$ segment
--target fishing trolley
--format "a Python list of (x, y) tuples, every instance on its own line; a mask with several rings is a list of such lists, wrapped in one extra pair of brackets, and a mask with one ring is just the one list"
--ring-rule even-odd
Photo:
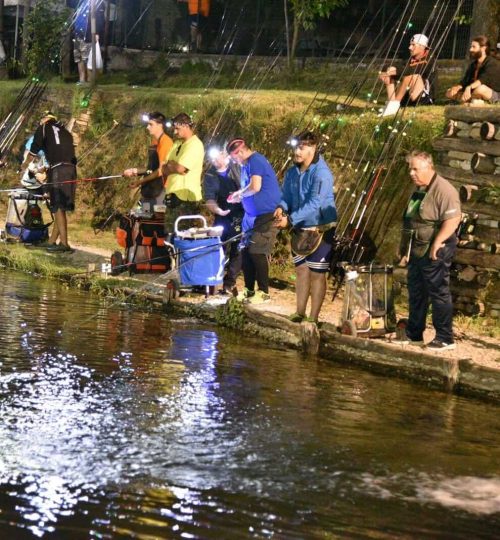
[(365, 337), (381, 337), (387, 333), (394, 332), (396, 328), (396, 317), (394, 303), (393, 278), (393, 267), (389, 265), (376, 265), (372, 264), (362, 266), (349, 266), (346, 270), (346, 284), (342, 314), (341, 332), (347, 335)]
[[(48, 240), (48, 229), (53, 222), (53, 216), (48, 205), (47, 199), (42, 195), (23, 188), (10, 191), (5, 228), (5, 235), (6, 239), (16, 240), (26, 244), (36, 244)], [(45, 223), (40, 205), (41, 201), (45, 203), (52, 219), (49, 223)]]

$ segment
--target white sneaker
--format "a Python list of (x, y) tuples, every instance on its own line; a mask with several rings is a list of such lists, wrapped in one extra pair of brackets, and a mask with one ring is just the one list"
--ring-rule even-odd
[(396, 115), (399, 110), (400, 106), (400, 102), (396, 100), (391, 100), (389, 101), (388, 101), (384, 109), (380, 115), (380, 117), (384, 117)]

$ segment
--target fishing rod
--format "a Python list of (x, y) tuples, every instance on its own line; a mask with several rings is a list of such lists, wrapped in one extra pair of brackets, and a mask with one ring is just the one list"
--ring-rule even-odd
[(28, 79), (16, 97), (13, 103), (9, 112), (5, 118), (0, 125), (0, 137), (6, 125), (9, 121), (11, 116), (16, 112), (17, 108), (22, 100), (23, 100), (24, 96), (33, 82), (37, 82), (35, 78), (31, 78), (33, 79)]
[[(441, 38), (437, 43), (435, 48), (436, 52), (436, 58), (439, 54), (450, 31), (454, 20), (462, 7), (464, 1), (460, 1), (458, 4), (454, 14), (450, 19), (444, 30), (441, 34)], [(381, 197), (381, 193), (383, 193), (384, 185), (395, 163), (395, 157), (394, 157), (388, 168), (388, 172), (380, 187), (380, 191), (368, 216), (363, 230), (360, 237), (362, 238), (372, 220), (373, 216), (375, 216), (375, 205)], [(377, 232), (377, 236), (381, 232), (384, 222), (386, 231), (390, 223), (385, 220), (379, 219), (379, 224)], [(416, 113), (414, 111), (411, 117), (402, 129), (402, 133), (404, 136), (405, 131), (411, 124)], [(403, 136), (396, 141), (398, 145), (396, 149), (395, 156), (399, 154), (399, 150), (403, 141)], [(386, 216), (392, 206), (388, 204), (384, 216)], [(395, 205), (392, 205), (393, 209), (392, 212), (391, 221), (396, 210)]]
[[(52, 186), (81, 183), (88, 182), (93, 182), (109, 180), (122, 179), (126, 178), (121, 174), (119, 175), (113, 175), (94, 177), (83, 178), (68, 180), (57, 182), (50, 182), (42, 183), (36, 188), (43, 188), (48, 186)], [(10, 189), (4, 189), (0, 190), (0, 193), (5, 193), (14, 191), (19, 190), (30, 190), (27, 188), (12, 188)]]
[[(372, 208), (368, 215), (360, 235), (359, 230), (363, 218), (365, 217), (366, 209), (362, 212), (356, 228), (356, 232), (359, 236), (356, 243), (350, 260), (353, 262), (359, 262), (363, 254), (364, 248), (362, 245), (362, 240), (375, 213), (376, 204), (379, 200), (385, 184), (390, 175), (389, 174), (393, 167), (405, 134), (405, 129), (411, 124), (412, 120), (409, 120), (406, 126), (400, 130), (394, 129), (389, 133), (392, 137), (386, 145), (390, 150), (394, 145), (396, 149), (388, 166), (386, 175), (380, 186), (379, 193), (374, 201)], [(436, 56), (438, 55), (446, 36), (451, 28), (452, 22), (451, 20), (445, 29), (441, 40), (436, 49)], [(433, 34), (435, 29), (441, 24), (437, 21), (432, 31), (428, 34)], [(351, 240), (348, 247), (352, 247), (352, 241), (356, 241), (355, 237), (351, 235)], [(362, 252), (357, 256), (358, 249)], [(403, 136), (398, 136), (400, 131)], [(355, 213), (359, 210), (356, 207)], [(460, 9), (459, 5), (456, 10)], [(440, 20), (442, 17), (438, 17)], [(404, 109), (402, 114), (404, 115)], [(382, 153), (380, 157), (382, 158)], [(444, 18), (444, 10), (443, 15)]]
[[(378, 157), (376, 161), (380, 162), (381, 160), (385, 159), (388, 153), (387, 142), (387, 136), (383, 146), (382, 148), (384, 151), (384, 146), (385, 148), (385, 152), (381, 152)], [(372, 133), (370, 143), (373, 143), (375, 137), (380, 130), (380, 125), (377, 125)], [(357, 178), (359, 179), (355, 186), (353, 192), (357, 190), (357, 186), (358, 187), (362, 181), (363, 175)], [(364, 154), (360, 157), (364, 158), (369, 148), (369, 143), (365, 148)], [(342, 197), (338, 205), (341, 209), (343, 200)], [(388, 138), (394, 130), (393, 128), (390, 128), (390, 132)], [(407, 68), (407, 67), (406, 65), (403, 71), (403, 77)], [(348, 192), (346, 190), (344, 193), (344, 198), (347, 196)], [(395, 125), (399, 124), (399, 120), (396, 120)], [(429, 18), (433, 17), (432, 12)], [(358, 149), (361, 142), (358, 142)], [(443, 12), (444, 14), (444, 9)], [(359, 163), (358, 166), (359, 168)], [(351, 202), (352, 204), (352, 199)]]
[(9, 150), (14, 141), (21, 126), (26, 119), (34, 110), (47, 87), (47, 83), (44, 83), (35, 89), (33, 93), (30, 93), (30, 98), (20, 112), (15, 122), (9, 129), (0, 144), (0, 152), (3, 156), (7, 150)]

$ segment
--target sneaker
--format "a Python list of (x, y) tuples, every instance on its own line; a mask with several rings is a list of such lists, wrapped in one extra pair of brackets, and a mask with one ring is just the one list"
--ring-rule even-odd
[(67, 245), (61, 244), (54, 244), (52, 245), (47, 247), (46, 250), (51, 253), (73, 253), (74, 249)]
[(237, 300), (242, 302), (245, 301), (256, 294), (255, 293), (254, 291), (251, 291), (246, 288), (244, 288), (241, 292), (237, 294), (236, 299)]
[(289, 320), (294, 323), (301, 323), (305, 318), (305, 316), (298, 313), (294, 313), (288, 316), (288, 320)]
[(34, 248), (47, 249), (47, 248), (55, 246), (56, 244), (48, 241), (44, 241), (37, 244), (33, 245)]
[(243, 302), (243, 303), (255, 305), (257, 304), (261, 304), (270, 302), (270, 295), (259, 290), (255, 292), (252, 296), (247, 297)]
[(396, 115), (400, 108), (400, 102), (396, 100), (391, 100), (386, 103), (386, 104), (385, 108), (379, 116), (379, 117), (383, 117), (392, 116)]
[(404, 345), (423, 346), (425, 341), (421, 340), (414, 340), (410, 339), (407, 335), (402, 335), (404, 336), (397, 336), (393, 341), (393, 343)]
[(452, 350), (456, 349), (456, 344), (454, 343), (448, 343), (440, 341), (440, 340), (435, 339), (425, 346), (430, 350), (438, 352), (443, 351)]

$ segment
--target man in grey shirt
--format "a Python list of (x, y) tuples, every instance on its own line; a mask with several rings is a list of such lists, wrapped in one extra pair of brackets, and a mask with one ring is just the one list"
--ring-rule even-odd
[(410, 244), (406, 247), (403, 262), (408, 264), (409, 317), (406, 333), (408, 340), (414, 344), (423, 344), (423, 336), (429, 304), (432, 304), (432, 320), (436, 333), (434, 340), (426, 346), (432, 350), (441, 351), (455, 348), (452, 327), (453, 306), (449, 285), (450, 268), (457, 244), (456, 231), (461, 220), (461, 210), (458, 192), (450, 183), (435, 172), (432, 157), (426, 152), (415, 151), (406, 156), (411, 178), (418, 189), (411, 197), (404, 216), (404, 229), (410, 236)]

